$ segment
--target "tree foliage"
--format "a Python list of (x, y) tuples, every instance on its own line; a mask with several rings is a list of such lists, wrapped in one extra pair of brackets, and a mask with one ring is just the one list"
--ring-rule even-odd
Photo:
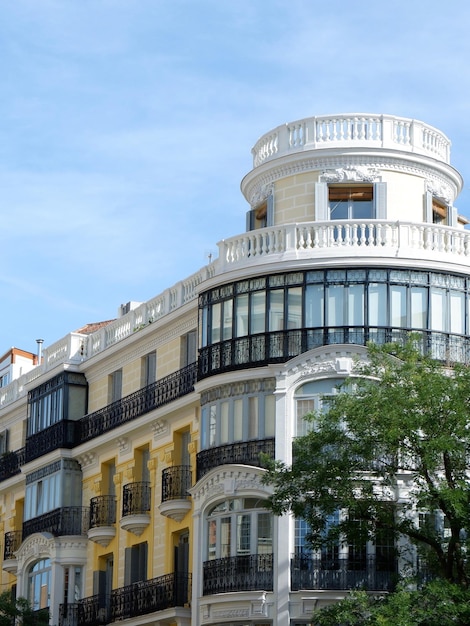
[(470, 622), (470, 591), (459, 586), (442, 580), (437, 580), (431, 582), (421, 589), (412, 591), (405, 588), (399, 589), (393, 594), (377, 597), (371, 596), (363, 591), (355, 591), (343, 600), (316, 611), (313, 617), (313, 626), (468, 626)]
[(49, 611), (45, 609), (34, 611), (28, 601), (24, 598), (19, 598), (15, 599), (12, 595), (10, 591), (5, 591), (0, 594), (0, 626), (11, 626), (14, 624), (20, 626), (48, 626), (49, 622)]
[[(381, 532), (391, 533), (405, 546), (414, 545), (435, 575), (464, 587), (470, 582), (466, 560), (470, 522), (470, 368), (459, 365), (449, 369), (425, 355), (411, 341), (405, 345), (369, 346), (367, 364), (356, 368), (357, 376), (346, 382), (340, 393), (328, 398), (328, 410), (307, 416), (312, 423), (311, 431), (293, 442), (293, 462), (291, 466), (275, 461), (267, 461), (268, 471), (265, 480), (274, 487), (269, 505), (277, 515), (291, 510), (295, 515), (308, 521), (311, 531), (308, 539), (313, 547), (317, 548), (344, 538), (360, 540), (373, 539)], [(337, 525), (328, 525), (328, 520), (338, 508), (348, 512)]]

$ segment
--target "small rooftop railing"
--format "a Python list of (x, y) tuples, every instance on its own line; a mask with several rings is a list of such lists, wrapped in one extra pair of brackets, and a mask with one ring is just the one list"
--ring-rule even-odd
[(450, 140), (436, 128), (417, 120), (392, 116), (357, 113), (305, 118), (279, 126), (262, 136), (252, 149), (254, 167), (283, 156), (315, 149), (343, 147), (371, 147), (387, 149), (393, 149), (425, 155), (440, 159), (446, 163), (450, 163)]

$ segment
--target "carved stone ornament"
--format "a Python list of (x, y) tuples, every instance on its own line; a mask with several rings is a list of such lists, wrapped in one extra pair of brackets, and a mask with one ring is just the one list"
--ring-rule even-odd
[(428, 179), (426, 182), (426, 191), (430, 192), (434, 196), (443, 200), (447, 204), (452, 204), (452, 194), (450, 188), (446, 185), (442, 183), (438, 183), (436, 180)]
[(324, 171), (320, 178), (324, 182), (330, 183), (341, 182), (373, 182), (379, 179), (380, 175), (380, 169), (369, 167), (364, 167), (356, 166), (358, 167), (337, 168), (334, 170), (328, 170)]

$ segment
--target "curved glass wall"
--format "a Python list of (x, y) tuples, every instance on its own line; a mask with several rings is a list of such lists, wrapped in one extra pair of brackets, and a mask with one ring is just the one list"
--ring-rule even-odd
[(437, 272), (378, 268), (362, 269), (331, 269), (279, 274), (235, 282), (210, 290), (200, 296), (201, 347), (199, 365), (199, 378), (225, 371), (285, 361), (303, 352), (322, 345), (349, 343), (363, 345), (369, 341), (380, 343), (405, 340), (409, 332), (421, 333), (424, 348), (429, 349), (434, 357), (443, 360), (467, 362), (469, 358), (468, 337), (470, 332), (468, 319), (470, 280), (463, 276)]

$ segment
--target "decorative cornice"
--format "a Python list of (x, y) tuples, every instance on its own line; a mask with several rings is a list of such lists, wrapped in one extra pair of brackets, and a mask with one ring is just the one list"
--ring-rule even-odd
[(248, 493), (256, 493), (267, 497), (270, 492), (268, 488), (262, 483), (263, 470), (254, 467), (250, 470), (238, 470), (229, 465), (220, 466), (205, 476), (199, 483), (198, 487), (190, 490), (196, 506), (202, 506), (203, 502), (216, 499), (220, 497), (231, 497)]
[[(320, 176), (324, 173), (338, 170), (349, 171), (375, 171), (380, 172), (384, 170), (392, 171), (414, 175), (430, 181), (439, 188), (447, 189), (447, 192), (452, 199), (456, 197), (459, 190), (450, 173), (454, 169), (442, 163), (438, 169), (417, 161), (411, 161), (405, 158), (398, 158), (367, 154), (361, 155), (343, 154), (313, 158), (303, 158), (290, 162), (278, 164), (272, 163), (270, 168), (259, 172), (253, 171), (253, 179), (249, 182), (244, 190), (245, 196), (250, 204), (254, 206), (261, 193), (271, 185), (284, 178), (298, 174), (311, 172), (316, 173)], [(450, 176), (445, 175), (441, 168), (447, 168)]]
[(375, 168), (358, 166), (358, 167), (337, 168), (333, 170), (327, 170), (322, 173), (319, 178), (320, 181), (329, 183), (338, 182), (344, 182), (348, 181), (355, 182), (366, 182), (370, 183), (381, 179), (381, 172)]

